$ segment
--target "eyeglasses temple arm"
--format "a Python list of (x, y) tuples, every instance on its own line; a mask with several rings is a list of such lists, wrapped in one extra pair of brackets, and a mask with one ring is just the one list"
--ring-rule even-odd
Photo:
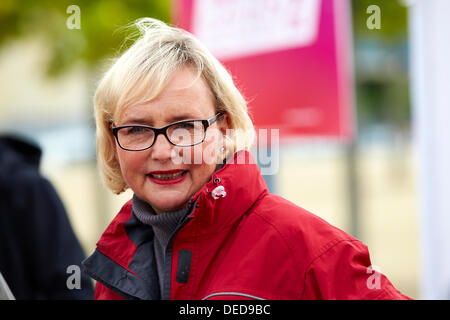
[(218, 113), (214, 116), (209, 119), (208, 120), (208, 125), (210, 125), (215, 122), (220, 115), (222, 115), (222, 112), (220, 112)]

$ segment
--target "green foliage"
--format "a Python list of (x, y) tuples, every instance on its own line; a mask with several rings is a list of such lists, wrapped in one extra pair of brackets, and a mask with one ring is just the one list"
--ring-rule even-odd
[[(44, 39), (50, 55), (47, 66), (48, 75), (56, 76), (62, 73), (79, 61), (83, 61), (91, 67), (95, 66), (104, 59), (114, 55), (125, 39), (126, 35), (116, 30), (131, 23), (138, 18), (150, 16), (169, 23), (170, 0), (70, 0), (1, 0), (0, 7), (0, 47), (7, 46), (9, 41), (23, 37)], [(68, 29), (65, 22), (72, 14), (65, 11), (71, 5), (77, 5), (80, 9), (81, 29)]]
[[(356, 39), (360, 38), (369, 39), (375, 39), (386, 42), (394, 42), (400, 39), (404, 39), (407, 28), (407, 7), (399, 0), (352, 0), (352, 10), (354, 35)], [(375, 31), (368, 28), (366, 24), (367, 20), (371, 14), (367, 12), (367, 8), (372, 5), (376, 5), (380, 8), (381, 18), (381, 28)]]
[(357, 95), (358, 121), (361, 128), (371, 124), (378, 123), (384, 123), (404, 128), (409, 126), (410, 118), (409, 92), (408, 87), (409, 83), (407, 78), (400, 78), (395, 80), (385, 81), (379, 81), (373, 80), (361, 81), (357, 83)]

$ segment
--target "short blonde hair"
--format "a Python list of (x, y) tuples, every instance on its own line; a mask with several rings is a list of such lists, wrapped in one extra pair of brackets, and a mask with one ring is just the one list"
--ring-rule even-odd
[(143, 18), (136, 21), (133, 25), (137, 27), (140, 37), (121, 56), (114, 60), (112, 65), (100, 81), (94, 96), (94, 104), (96, 124), (97, 148), (97, 160), (102, 178), (107, 187), (116, 194), (125, 191), (128, 187), (122, 176), (119, 164), (114, 155), (115, 142), (111, 130), (111, 125), (117, 117), (119, 112), (129, 105), (144, 103), (152, 100), (163, 90), (172, 72), (185, 65), (193, 67), (206, 82), (215, 98), (217, 112), (227, 113), (229, 120), (228, 124), (232, 130), (232, 136), (228, 137), (226, 147), (227, 153), (235, 152), (244, 149), (250, 149), (255, 136), (255, 130), (252, 122), (248, 114), (247, 103), (234, 84), (231, 76), (216, 58), (191, 34), (184, 30), (170, 26), (158, 20), (151, 18)]

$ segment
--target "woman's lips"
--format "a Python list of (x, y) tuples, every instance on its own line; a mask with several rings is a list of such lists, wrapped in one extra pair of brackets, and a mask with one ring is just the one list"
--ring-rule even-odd
[(147, 177), (153, 182), (157, 184), (164, 185), (180, 183), (181, 182), (185, 179), (187, 171), (185, 170), (177, 169), (175, 170), (157, 171), (153, 171), (147, 174)]

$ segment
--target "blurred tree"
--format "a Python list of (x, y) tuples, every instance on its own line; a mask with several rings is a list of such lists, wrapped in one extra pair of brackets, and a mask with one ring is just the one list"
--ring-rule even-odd
[[(410, 121), (409, 83), (408, 67), (407, 26), (407, 8), (401, 0), (352, 0), (352, 9), (355, 59), (355, 80), (358, 126), (363, 127), (376, 123), (384, 123), (396, 128), (408, 128)], [(367, 8), (372, 5), (376, 5), (381, 9), (380, 29), (370, 29), (367, 25), (367, 21), (371, 14), (367, 12)]]
[[(170, 0), (71, 0), (1, 0), (0, 7), (0, 47), (6, 46), (8, 42), (23, 37), (38, 37), (44, 40), (49, 50), (49, 56), (47, 66), (47, 75), (56, 76), (66, 71), (77, 62), (83, 61), (90, 67), (96, 66), (104, 58), (113, 56), (123, 43), (125, 36), (119, 28), (129, 24), (139, 17), (150, 16), (168, 22), (169, 14)], [(72, 5), (77, 5), (80, 9), (81, 29), (69, 29), (66, 25), (66, 21), (73, 13), (67, 13), (67, 8)]]

